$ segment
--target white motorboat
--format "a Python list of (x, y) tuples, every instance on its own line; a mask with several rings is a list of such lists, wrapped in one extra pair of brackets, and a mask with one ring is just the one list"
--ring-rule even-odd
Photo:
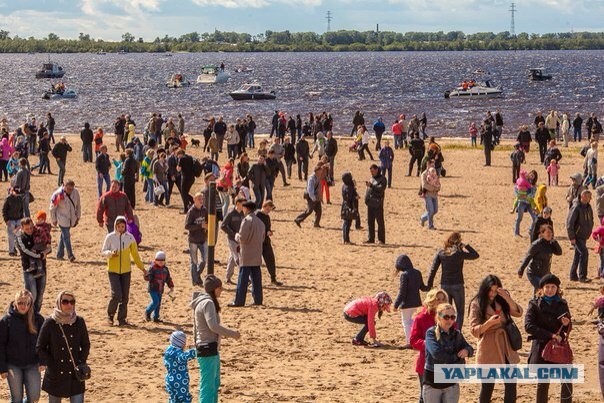
[(77, 97), (77, 93), (76, 91), (72, 89), (56, 90), (53, 89), (45, 92), (42, 98), (47, 100), (54, 99), (72, 99)]
[(206, 65), (202, 67), (201, 74), (197, 78), (197, 83), (217, 83), (222, 84), (227, 82), (230, 77), (229, 73), (215, 65)]
[(444, 93), (445, 98), (458, 97), (475, 97), (494, 96), (503, 94), (503, 89), (501, 85), (496, 86), (489, 80), (482, 82), (465, 82), (461, 85), (454, 89)]
[(46, 78), (61, 78), (64, 76), (65, 72), (61, 66), (56, 63), (48, 61), (48, 63), (44, 63), (42, 69), (38, 71), (35, 75), (37, 79)]
[(534, 81), (543, 81), (552, 79), (552, 75), (547, 72), (545, 68), (541, 67), (539, 68), (533, 68), (529, 69), (529, 78)]
[(178, 88), (183, 87), (190, 86), (190, 82), (185, 75), (184, 75), (180, 73), (174, 73), (166, 83), (166, 86), (172, 88)]
[(275, 91), (265, 91), (259, 83), (254, 82), (244, 84), (237, 90), (230, 92), (229, 95), (235, 100), (271, 100), (276, 98), (276, 94)]

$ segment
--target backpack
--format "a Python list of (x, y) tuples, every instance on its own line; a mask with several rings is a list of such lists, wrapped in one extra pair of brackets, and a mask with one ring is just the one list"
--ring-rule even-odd
[(193, 164), (193, 175), (194, 173), (195, 177), (199, 177), (202, 175), (203, 171), (203, 167), (201, 163), (198, 159), (194, 159)]

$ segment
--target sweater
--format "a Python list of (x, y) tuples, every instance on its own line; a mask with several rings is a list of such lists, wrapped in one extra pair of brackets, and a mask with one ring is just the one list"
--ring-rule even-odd
[(363, 316), (367, 316), (367, 324), (370, 338), (374, 339), (376, 338), (375, 321), (375, 317), (379, 310), (378, 303), (376, 299), (372, 297), (362, 297), (352, 301), (347, 304), (344, 309), (344, 314), (353, 318)]
[(471, 246), (466, 244), (465, 247), (468, 251), (465, 251), (461, 248), (457, 247), (450, 250), (440, 250), (435, 257), (429, 274), (428, 283), (428, 288), (432, 288), (437, 271), (442, 264), (441, 286), (444, 285), (464, 285), (463, 269), (464, 261), (467, 260), (474, 260), (479, 258), (479, 254)]
[(194, 312), (194, 321), (195, 343), (197, 346), (207, 344), (214, 342), (218, 343), (218, 347), (220, 347), (220, 341), (221, 337), (237, 337), (237, 332), (221, 325), (220, 320), (220, 316), (212, 299), (208, 294), (203, 293), (193, 300), (191, 304)]
[(202, 223), (207, 222), (208, 214), (206, 209), (203, 205), (199, 209), (192, 205), (189, 209), (186, 215), (185, 220), (185, 229), (189, 231), (188, 238), (188, 243), (202, 244), (206, 242), (207, 238), (207, 229), (202, 228)]
[(227, 238), (231, 241), (235, 241), (235, 236), (239, 230), (244, 216), (242, 212), (238, 212), (235, 208), (231, 208), (228, 212), (224, 218), (220, 226), (221, 230), (227, 234)]
[(65, 227), (67, 228), (74, 227), (81, 217), (81, 209), (80, 198), (78, 190), (74, 188), (70, 195), (66, 193), (63, 186), (62, 186), (54, 192), (51, 197), (49, 211), (50, 209), (51, 222), (57, 222), (60, 227)]
[(38, 313), (34, 313), (34, 324), (37, 330), (36, 334), (32, 334), (28, 331), (25, 316), (19, 313), (12, 303), (11, 303), (6, 314), (0, 320), (0, 373), (4, 373), (8, 372), (8, 365), (20, 367), (24, 367), (39, 363), (39, 358), (35, 349), (39, 331), (45, 319)]
[(98, 202), (97, 211), (97, 222), (100, 224), (112, 222), (119, 216), (124, 216), (130, 219), (133, 219), (133, 211), (126, 193), (120, 191), (116, 192), (109, 191), (102, 195)]
[(266, 235), (265, 227), (261, 220), (254, 214), (249, 214), (243, 218), (239, 231), (234, 239), (240, 243), (240, 257), (239, 266), (241, 267), (245, 266), (258, 267), (262, 265), (262, 246)]

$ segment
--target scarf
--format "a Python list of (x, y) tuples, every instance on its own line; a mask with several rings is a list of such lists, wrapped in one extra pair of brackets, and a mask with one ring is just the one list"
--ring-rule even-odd
[(77, 315), (75, 309), (71, 314), (63, 312), (61, 309), (61, 301), (64, 295), (69, 295), (73, 297), (72, 293), (66, 291), (62, 291), (58, 296), (56, 302), (56, 306), (53, 311), (51, 315), (52, 319), (59, 324), (64, 325), (73, 325), (77, 319)]
[(542, 298), (546, 303), (551, 304), (554, 302), (558, 302), (561, 300), (560, 296), (556, 294), (556, 295), (550, 297), (548, 296), (542, 296)]

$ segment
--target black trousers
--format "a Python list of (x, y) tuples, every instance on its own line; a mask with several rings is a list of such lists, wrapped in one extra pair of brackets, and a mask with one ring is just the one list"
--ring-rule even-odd
[(538, 143), (539, 149), (540, 160), (542, 164), (544, 161), (545, 156), (547, 149), (547, 143)]
[(423, 159), (423, 155), (419, 156), (411, 155), (411, 159), (409, 163), (408, 176), (411, 176), (414, 164), (418, 165), (417, 166), (417, 176), (421, 175), (420, 174), (420, 170), (421, 160)]
[(307, 206), (306, 210), (296, 217), (295, 221), (299, 223), (303, 222), (304, 220), (314, 212), (315, 216), (314, 225), (319, 226), (322, 213), (322, 208), (321, 201), (317, 200), (318, 201), (313, 201), (309, 198), (305, 201), (307, 201)]
[[(298, 175), (299, 179), (303, 179), (307, 181), (308, 173), (308, 168), (309, 160), (310, 159), (307, 158), (303, 159), (299, 159), (298, 162)], [(303, 178), (302, 177), (302, 173), (304, 174)]]
[(180, 177), (178, 176), (175, 177), (175, 181), (174, 179), (173, 181), (171, 176), (168, 176), (168, 192), (170, 196), (171, 197), (173, 193), (174, 186), (175, 184), (179, 191), (179, 194), (181, 191), (180, 182)]
[(491, 151), (492, 143), (488, 142), (490, 143), (485, 142), (484, 145), (485, 163), (485, 165), (490, 166), (491, 164)]
[(520, 168), (522, 166), (514, 164), (512, 166), (512, 171), (513, 183), (515, 183), (519, 176)]
[(377, 221), (378, 240), (383, 243), (385, 243), (385, 226), (384, 217), (383, 206), (378, 207), (368, 207), (368, 242), (375, 242), (375, 225)]
[(282, 177), (283, 182), (284, 186), (287, 182), (286, 179), (286, 177), (285, 167), (282, 160), (279, 160), (278, 170)]
[(181, 178), (181, 183), (180, 190), (181, 196), (183, 203), (183, 207), (185, 214), (189, 208), (193, 203), (193, 197), (189, 193), (191, 188), (195, 181), (194, 177), (190, 178), (183, 176)]
[(130, 202), (132, 209), (136, 208), (135, 207), (136, 202), (135, 197), (135, 182), (133, 181), (124, 181), (123, 188), (124, 193), (126, 194)]
[(274, 252), (271, 243), (269, 239), (263, 243), (262, 252), (262, 256), (271, 279), (271, 281), (276, 281), (276, 264)]
[[(495, 385), (494, 383), (482, 383), (480, 392), (479, 403), (490, 403), (493, 392)], [(515, 403), (517, 394), (517, 385), (513, 383), (504, 383), (504, 403)]]

